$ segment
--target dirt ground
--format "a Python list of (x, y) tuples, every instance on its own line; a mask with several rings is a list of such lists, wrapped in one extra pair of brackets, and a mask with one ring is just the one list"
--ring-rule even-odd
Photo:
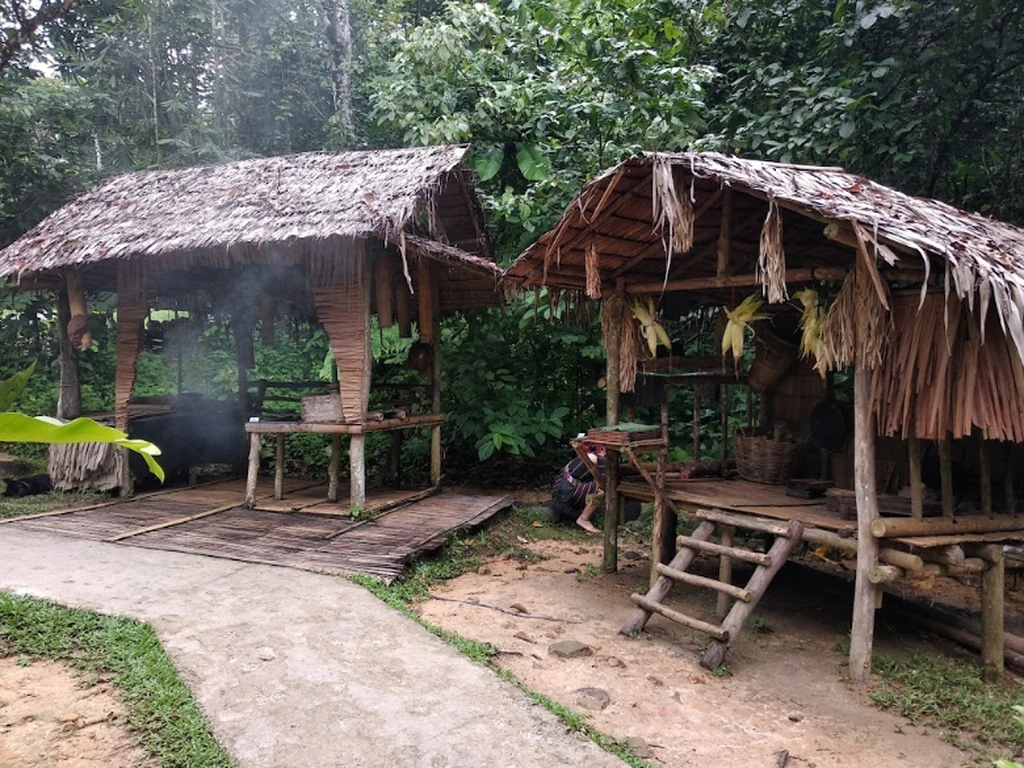
[[(630, 592), (645, 592), (649, 561), (638, 553), (620, 550), (621, 572), (610, 576), (599, 572), (601, 543), (545, 540), (528, 544), (543, 559), (495, 558), (475, 573), (463, 575), (434, 590), (435, 598), (420, 607), (426, 620), (499, 648), (498, 662), (533, 689), (586, 715), (597, 729), (621, 739), (635, 738), (639, 754), (671, 767), (722, 765), (757, 768), (777, 766), (781, 751), (789, 751), (788, 766), (801, 768), (940, 767), (972, 764), (971, 757), (946, 743), (941, 733), (909, 725), (902, 717), (876, 709), (864, 694), (844, 682), (850, 604), (846, 598), (818, 586), (819, 575), (798, 566), (785, 567), (754, 614), (765, 622), (760, 633), (745, 629), (727, 657), (728, 676), (715, 676), (697, 663), (704, 636), (656, 616), (637, 640), (616, 634), (631, 611)], [(675, 589), (668, 605), (711, 618), (716, 598), (706, 591)], [(908, 630), (898, 635), (880, 621), (875, 646), (877, 653), (905, 653)], [(592, 648), (592, 656), (559, 659), (548, 650), (558, 640), (577, 640)], [(607, 706), (600, 710), (600, 694), (579, 694), (582, 688), (599, 688), (609, 696)], [(517, 609), (556, 620), (517, 616)], [(915, 635), (914, 646), (929, 649), (927, 641)]]
[(131, 768), (155, 765), (137, 745), (121, 722), (125, 707), (105, 682), (83, 688), (82, 680), (67, 667), (57, 662), (35, 661), (23, 666), (16, 658), (1, 658), (0, 663), (0, 767), (7, 768)]

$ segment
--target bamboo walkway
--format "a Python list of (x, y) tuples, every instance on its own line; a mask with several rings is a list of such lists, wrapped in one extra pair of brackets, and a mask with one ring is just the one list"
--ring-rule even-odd
[(451, 532), (476, 528), (510, 505), (508, 498), (482, 495), (386, 489), (368, 494), (365, 517), (356, 520), (343, 513), (348, 509), (345, 499), (334, 505), (323, 504), (319, 486), (290, 479), (286, 480), (284, 500), (273, 501), (271, 483), (259, 486), (256, 509), (246, 509), (241, 504), (243, 481), (227, 481), (193, 488), (173, 489), (114, 502), (7, 521), (22, 527), (126, 545), (333, 573), (363, 573), (391, 582), (401, 574), (412, 555), (439, 547)]

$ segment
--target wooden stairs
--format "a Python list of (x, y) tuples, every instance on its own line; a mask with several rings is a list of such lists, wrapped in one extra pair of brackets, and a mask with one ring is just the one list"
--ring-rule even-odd
[[(677, 537), (677, 554), (669, 564), (656, 563), (655, 568), (659, 576), (646, 595), (633, 594), (630, 599), (639, 607), (620, 630), (621, 634), (634, 635), (640, 632), (654, 613), (695, 630), (708, 634), (713, 640), (699, 662), (706, 668), (714, 669), (720, 666), (727, 652), (771, 582), (801, 540), (803, 525), (797, 521), (785, 522), (715, 510), (698, 510), (695, 515), (703, 521), (691, 535)], [(717, 591), (734, 601), (719, 626), (668, 608), (663, 602), (676, 582)], [(709, 578), (686, 572), (701, 552), (717, 555), (729, 564), (734, 559), (751, 563), (756, 566), (747, 584), (741, 588), (726, 581)], [(730, 544), (735, 527), (769, 534), (776, 537), (768, 551), (763, 553)], [(721, 527), (723, 544), (714, 543), (709, 539)], [(731, 566), (723, 571), (731, 573)]]

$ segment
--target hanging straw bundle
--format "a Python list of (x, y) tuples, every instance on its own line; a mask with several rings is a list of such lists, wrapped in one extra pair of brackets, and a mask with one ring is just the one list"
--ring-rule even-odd
[(596, 299), (601, 298), (601, 281), (599, 255), (594, 239), (592, 238), (585, 252), (586, 294), (589, 298)]
[(601, 315), (602, 338), (606, 348), (613, 337), (613, 323), (620, 323), (619, 346), (619, 388), (621, 392), (635, 392), (636, 372), (643, 348), (637, 323), (626, 307), (623, 301), (616, 293), (606, 299), (602, 308)]
[[(878, 280), (882, 293), (872, 290), (858, 291), (856, 299), (857, 349), (856, 365), (874, 369), (881, 363), (883, 350), (889, 339), (893, 326), (893, 319), (889, 308), (890, 304), (888, 285)], [(855, 272), (857, 281), (865, 282), (872, 280), (870, 272), (874, 265), (869, 266), (862, 260), (858, 260)]]
[(818, 352), (815, 368), (823, 378), (828, 370), (840, 370), (853, 363), (856, 352), (856, 295), (855, 274), (852, 270), (846, 277), (839, 293), (826, 312), (820, 326)]
[(666, 158), (659, 157), (655, 160), (652, 170), (652, 208), (655, 230), (660, 232), (664, 241), (667, 259), (666, 266), (666, 280), (670, 268), (673, 253), (685, 253), (693, 247), (695, 219), (692, 201), (688, 193), (677, 194), (673, 174), (673, 166)]
[(761, 233), (757, 273), (760, 278), (764, 292), (770, 304), (782, 303), (788, 299), (785, 274), (786, 268), (783, 241), (782, 219), (780, 209), (772, 197), (769, 201), (768, 212)]

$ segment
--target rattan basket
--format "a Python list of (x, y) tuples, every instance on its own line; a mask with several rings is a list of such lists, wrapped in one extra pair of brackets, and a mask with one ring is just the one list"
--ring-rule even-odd
[(753, 390), (762, 392), (770, 389), (779, 383), (798, 358), (798, 346), (781, 339), (763, 326), (757, 330), (757, 351), (748, 374), (748, 384)]
[(795, 458), (802, 447), (802, 443), (782, 438), (774, 440), (771, 436), (758, 434), (746, 434), (745, 430), (737, 430), (734, 436), (734, 450), (738, 474), (744, 479), (765, 484), (784, 484), (788, 478)]

